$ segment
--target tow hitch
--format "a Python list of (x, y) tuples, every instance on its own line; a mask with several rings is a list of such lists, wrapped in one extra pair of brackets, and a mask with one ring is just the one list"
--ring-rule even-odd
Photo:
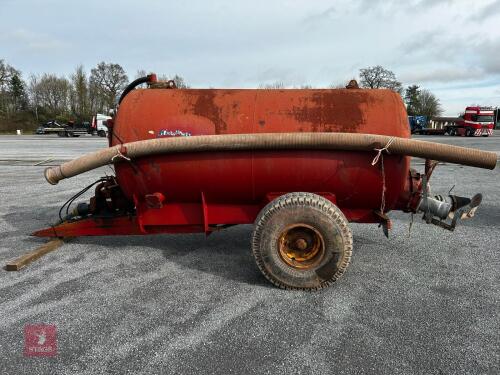
[[(473, 217), (482, 200), (482, 194), (478, 193), (471, 198), (462, 197), (454, 195), (443, 196), (439, 195), (432, 197), (429, 194), (427, 178), (424, 174), (423, 178), (422, 197), (417, 208), (417, 212), (423, 212), (423, 220), (428, 224), (433, 224), (454, 232), (458, 219), (468, 219)], [(445, 221), (448, 218), (452, 219), (449, 223)]]

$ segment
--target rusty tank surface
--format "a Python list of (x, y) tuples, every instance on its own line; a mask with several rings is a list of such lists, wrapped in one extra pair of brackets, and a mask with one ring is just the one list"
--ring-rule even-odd
[[(410, 134), (405, 109), (400, 96), (388, 90), (189, 90), (144, 89), (132, 91), (122, 102), (114, 123), (112, 145), (159, 137), (231, 134), (310, 132), (353, 132), (409, 138)], [(116, 166), (117, 179), (129, 199), (159, 192), (175, 202), (200, 202), (200, 191), (204, 194), (206, 201), (212, 203), (252, 204), (263, 201), (267, 195), (295, 191), (329, 192), (335, 195), (337, 204), (347, 215), (349, 219), (372, 222), (371, 211), (379, 206), (382, 186), (378, 168), (367, 168), (373, 159), (374, 153), (354, 153), (346, 151), (302, 150), (285, 151), (213, 152), (176, 155), (150, 156), (137, 161), (137, 166), (143, 173), (137, 174), (131, 164), (121, 163)], [(384, 164), (387, 181), (386, 209), (403, 208), (405, 202), (397, 199), (405, 194), (410, 158), (402, 156), (387, 156)]]
[[(232, 225), (254, 223), (252, 250), (259, 268), (268, 280), (281, 288), (316, 290), (329, 285), (339, 278), (347, 268), (352, 255), (352, 235), (348, 222), (377, 223), (388, 236), (391, 224), (388, 212), (395, 210), (423, 214), (424, 221), (453, 231), (459, 219), (472, 217), (482, 198), (480, 194), (470, 198), (455, 196), (430, 196), (429, 180), (439, 160), (494, 169), (497, 155), (475, 150), (411, 140), (405, 107), (399, 94), (388, 90), (365, 90), (351, 84), (345, 89), (293, 89), (273, 90), (251, 89), (176, 89), (173, 82), (160, 83), (151, 75), (135, 81), (125, 90), (114, 118), (108, 122), (110, 147), (45, 171), (46, 180), (53, 184), (63, 179), (106, 164), (114, 164), (116, 175), (95, 181), (95, 194), (88, 203), (79, 203), (74, 210), (62, 207), (58, 224), (34, 234), (47, 237), (202, 232), (209, 234)], [(410, 169), (411, 156), (423, 157), (426, 161), (424, 170), (420, 172)], [(148, 83), (148, 89), (133, 89), (140, 83)]]

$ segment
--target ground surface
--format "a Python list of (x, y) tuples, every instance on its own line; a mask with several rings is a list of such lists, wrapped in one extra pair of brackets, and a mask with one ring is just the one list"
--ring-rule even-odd
[[(394, 228), (388, 241), (376, 225), (353, 225), (354, 247), (353, 261), (345, 276), (335, 286), (318, 293), (287, 292), (274, 288), (261, 276), (250, 253), (251, 226), (234, 227), (206, 238), (202, 235), (168, 235), (141, 237), (79, 238), (39, 260), (21, 272), (0, 271), (0, 374), (11, 374), (196, 373), (343, 374), (500, 374), (500, 169), (489, 171), (453, 165), (438, 166), (432, 180), (434, 192), (446, 193), (453, 184), (455, 193), (468, 196), (481, 191), (485, 197), (476, 218), (464, 223), (453, 234), (425, 224), (416, 218), (409, 238), (407, 215), (392, 213)], [(43, 179), (43, 167), (32, 164), (48, 159), (49, 165), (106, 146), (105, 140), (90, 137), (69, 139), (46, 136), (1, 136), (0, 144), (0, 263), (14, 258), (44, 242), (26, 235), (54, 221), (59, 206), (68, 197), (110, 169), (103, 169), (67, 180), (56, 186), (49, 186)], [(23, 326), (34, 323), (56, 324), (59, 354), (53, 358), (23, 358)], [(423, 139), (471, 146), (500, 152), (500, 137), (478, 138), (419, 137)]]

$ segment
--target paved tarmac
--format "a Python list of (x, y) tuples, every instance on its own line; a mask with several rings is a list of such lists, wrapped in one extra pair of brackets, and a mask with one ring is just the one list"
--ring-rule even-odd
[[(461, 223), (454, 233), (424, 223), (416, 216), (409, 236), (409, 214), (389, 213), (395, 225), (388, 240), (376, 225), (352, 224), (354, 239), (353, 260), (346, 274), (332, 287), (317, 293), (283, 291), (270, 285), (259, 272), (250, 252), (251, 225), (233, 227), (205, 238), (203, 234), (78, 238), (42, 258), (20, 272), (0, 271), (0, 374), (243, 374), (500, 374), (500, 169), (491, 171), (446, 164), (438, 167), (431, 181), (434, 193), (446, 193), (455, 184), (454, 193), (466, 196), (482, 191), (484, 198), (475, 218)], [(31, 232), (54, 222), (60, 203), (111, 169), (103, 168), (51, 186), (42, 178), (45, 165), (54, 164), (106, 146), (106, 140), (94, 137), (64, 138), (49, 136), (0, 136), (0, 260), (2, 264), (36, 247), (45, 241), (27, 236)], [(55, 357), (23, 357), (25, 325), (38, 323), (56, 325), (58, 352)], [(472, 138), (420, 136), (420, 139), (470, 146), (500, 152), (500, 137)]]

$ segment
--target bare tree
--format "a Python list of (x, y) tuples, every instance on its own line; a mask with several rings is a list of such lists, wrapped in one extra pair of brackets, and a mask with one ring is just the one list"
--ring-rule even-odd
[(20, 75), (20, 72), (8, 64), (2, 59), (0, 59), (0, 90), (6, 90), (9, 84), (11, 79), (15, 74)]
[(190, 88), (190, 86), (188, 85), (183, 77), (177, 74), (175, 74), (171, 79), (168, 75), (164, 74), (162, 74), (158, 76), (158, 80), (161, 81), (166, 81), (173, 80), (175, 83), (177, 88), (185, 89), (186, 88)]
[(264, 89), (283, 89), (285, 88), (285, 84), (281, 81), (277, 81), (272, 83), (267, 84), (263, 84), (259, 85), (259, 88)]
[(8, 64), (2, 59), (0, 59), (0, 114), (7, 114), (9, 110), (10, 95), (9, 91), (10, 91), (11, 80), (14, 75), (19, 75), (20, 73), (18, 71)]
[(66, 77), (58, 77), (53, 74), (44, 74), (40, 77), (36, 77), (32, 76), (29, 87), (30, 93), (30, 98), (36, 98), (35, 107), (38, 108), (40, 107), (44, 109), (45, 114), (50, 117), (54, 117), (67, 114), (69, 107), (70, 83)]
[(441, 115), (443, 111), (440, 102), (438, 98), (428, 90), (424, 89), (425, 90), (421, 90), (418, 96), (418, 101), (416, 111), (419, 115), (423, 115), (429, 118)]
[(93, 94), (99, 95), (103, 100), (103, 102), (107, 110), (112, 109), (115, 105), (119, 95), (128, 83), (128, 78), (123, 68), (119, 64), (100, 62), (97, 67), (92, 69), (90, 78)]
[(396, 78), (395, 74), (391, 71), (386, 69), (379, 65), (375, 66), (366, 68), (360, 70), (361, 85), (366, 88), (374, 89), (378, 89), (383, 88), (392, 90), (397, 92), (401, 94), (403, 89), (401, 83)]
[(184, 78), (181, 76), (177, 74), (176, 73), (172, 79), (175, 83), (177, 88), (186, 89), (184, 88), (189, 88), (188, 84), (186, 83)]
[(39, 93), (37, 89), (39, 78), (37, 75), (31, 74), (30, 78), (29, 79), (27, 92), (28, 94), (28, 98), (30, 106), (35, 116), (36, 122), (39, 122), (39, 118), (38, 111), (40, 99), (39, 98)]
[(80, 120), (87, 116), (90, 116), (89, 105), (89, 96), (88, 83), (86, 74), (82, 65), (78, 65), (74, 73), (70, 76), (71, 82), (70, 105), (72, 113)]
[(138, 69), (134, 78), (135, 79), (141, 78), (146, 76), (149, 74), (143, 69), (139, 69), (139, 71)]

